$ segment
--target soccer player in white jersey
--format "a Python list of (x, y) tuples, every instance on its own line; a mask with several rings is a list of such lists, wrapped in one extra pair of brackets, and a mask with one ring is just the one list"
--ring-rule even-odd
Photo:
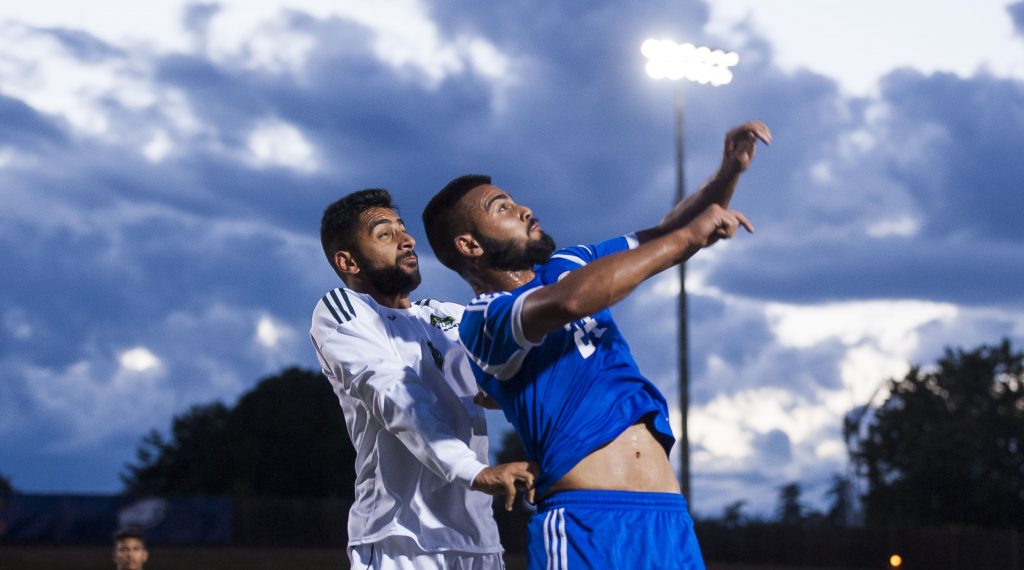
[(311, 337), (322, 368), (339, 399), (356, 453), (355, 497), (348, 521), (349, 555), (352, 569), (409, 570), (487, 570), (504, 568), (501, 548), (488, 494), (506, 494), (506, 508), (510, 509), (517, 490), (532, 487), (535, 467), (525, 461), (488, 467), (485, 413), (474, 401), (479, 392), (457, 337), (463, 306), (430, 300), (411, 303), (408, 295), (421, 283), (414, 239), (408, 234), (389, 193), (379, 188), (352, 193), (325, 208), (321, 224), (321, 240), (327, 259), (346, 286), (329, 291), (317, 304), (312, 317)]
[(608, 309), (649, 277), (681, 262), (720, 239), (732, 237), (740, 226), (753, 231), (744, 214), (726, 209), (742, 173), (752, 161), (757, 139), (770, 143), (770, 132), (763, 123), (752, 121), (727, 133), (721, 169), (697, 192), (679, 203), (654, 227), (601, 242), (554, 251), (555, 246), (529, 208), (517, 203), (486, 176), (468, 175), (453, 180), (429, 202), (423, 214), (427, 236), (438, 259), (463, 277), (477, 295), (464, 313), (459, 333), (479, 384), (501, 407), (521, 438), (528, 457), (541, 465), (535, 488), (540, 501), (528, 528), (529, 567), (533, 570), (597, 569), (704, 568), (703, 561), (687, 508), (667, 456), (674, 441), (669, 425), (667, 403), (658, 389), (641, 374)]

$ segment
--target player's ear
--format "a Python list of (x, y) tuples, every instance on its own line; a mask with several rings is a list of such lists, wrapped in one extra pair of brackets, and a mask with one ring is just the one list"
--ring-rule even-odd
[(333, 260), (336, 269), (342, 274), (353, 275), (359, 273), (359, 266), (355, 258), (350, 252), (343, 250), (339, 250), (335, 252)]
[(456, 251), (462, 256), (473, 258), (481, 256), (483, 252), (482, 246), (471, 233), (463, 233), (454, 237), (454, 243)]

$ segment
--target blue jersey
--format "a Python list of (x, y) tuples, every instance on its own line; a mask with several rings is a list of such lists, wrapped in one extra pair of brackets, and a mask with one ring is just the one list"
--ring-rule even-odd
[(570, 247), (557, 251), (547, 263), (535, 267), (536, 278), (516, 290), (479, 295), (467, 306), (460, 327), (460, 335), (480, 387), (501, 404), (506, 417), (519, 434), (528, 457), (539, 464), (542, 472), (536, 481), (537, 495), (541, 495), (586, 456), (614, 439), (628, 427), (648, 414), (652, 415), (655, 435), (668, 453), (674, 441), (669, 424), (667, 402), (654, 384), (642, 376), (608, 308), (549, 333), (540, 343), (530, 343), (522, 333), (521, 310), (523, 300), (539, 287), (557, 282), (561, 276), (594, 260), (635, 246), (637, 240), (631, 235), (611, 239), (595, 245)]

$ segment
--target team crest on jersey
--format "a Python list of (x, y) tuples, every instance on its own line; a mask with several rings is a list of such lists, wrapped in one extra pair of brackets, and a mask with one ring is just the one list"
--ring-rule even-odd
[(435, 327), (440, 329), (442, 331), (448, 331), (455, 328), (459, 325), (452, 316), (441, 317), (434, 315), (430, 315), (430, 324)]
[(427, 341), (427, 345), (431, 354), (433, 360), (435, 364), (439, 370), (443, 371), (444, 367), (444, 358), (440, 351), (429, 341)]

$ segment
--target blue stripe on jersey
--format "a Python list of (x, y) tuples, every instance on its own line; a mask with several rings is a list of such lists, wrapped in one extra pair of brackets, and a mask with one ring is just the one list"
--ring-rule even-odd
[(530, 283), (513, 291), (480, 295), (467, 308), (460, 326), (460, 334), (480, 387), (501, 404), (507, 418), (519, 434), (529, 458), (539, 463), (543, 474), (537, 479), (537, 494), (541, 495), (585, 456), (608, 442), (646, 414), (656, 414), (652, 422), (667, 453), (674, 441), (668, 422), (667, 402), (652, 382), (642, 376), (608, 309), (604, 310), (548, 334), (540, 344), (531, 347), (523, 338), (517, 341), (514, 328), (518, 320), (517, 299), (539, 286), (555, 283), (560, 275), (600, 258), (629, 248), (628, 238), (620, 237), (591, 246), (576, 246), (560, 250), (546, 263), (535, 268), (536, 278)]

